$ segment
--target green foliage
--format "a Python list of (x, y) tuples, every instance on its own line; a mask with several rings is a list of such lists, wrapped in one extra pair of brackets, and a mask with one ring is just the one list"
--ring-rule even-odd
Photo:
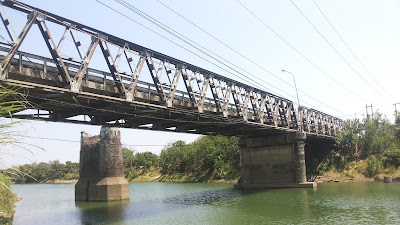
[(235, 166), (228, 162), (226, 162), (222, 160), (216, 160), (214, 164), (214, 171), (212, 172), (212, 176), (211, 178), (215, 180), (215, 179), (219, 179), (232, 180), (237, 179), (240, 175), (240, 168)]
[(400, 115), (398, 115), (397, 111), (396, 114), (394, 129), (394, 132), (398, 147), (400, 144)]
[(64, 179), (67, 180), (79, 179), (79, 173), (67, 173), (64, 175)]
[(38, 164), (36, 163), (22, 165), (18, 167), (8, 169), (7, 171), (10, 175), (15, 183), (38, 183), (45, 182), (57, 179), (63, 180), (76, 179), (79, 177), (79, 163), (75, 163), (68, 161), (64, 164), (61, 163), (57, 160), (46, 163), (43, 162)]
[[(8, 117), (12, 118), (12, 114), (19, 111), (29, 108), (29, 104), (23, 96), (17, 93), (15, 88), (7, 87), (0, 85), (0, 117)], [(6, 120), (0, 120), (0, 147), (9, 146), (17, 147), (14, 149), (23, 149), (29, 151), (28, 149), (24, 147), (24, 143), (21, 143), (19, 139), (20, 133), (12, 129), (16, 125), (22, 122), (19, 121)], [(13, 153), (6, 153), (9, 155), (13, 155)], [(1, 152), (0, 157), (1, 161), (2, 157)]]
[(190, 144), (186, 144), (182, 141), (175, 142), (169, 147), (161, 151), (160, 158), (161, 173), (166, 174), (192, 173), (199, 174), (208, 174), (212, 175), (212, 179), (225, 179), (229, 180), (238, 178), (240, 173), (239, 160), (239, 151), (237, 143), (238, 139), (235, 137), (211, 136), (204, 136)]
[(363, 125), (360, 123), (359, 119), (355, 119), (351, 120), (347, 120), (345, 123), (345, 129), (340, 132), (339, 133), (336, 139), (336, 146), (338, 147), (340, 154), (344, 156), (348, 156), (349, 158), (354, 159), (354, 156), (359, 153), (358, 152), (359, 140), (361, 136), (361, 133), (363, 129)]
[(392, 147), (386, 152), (384, 154), (385, 157), (384, 162), (385, 167), (394, 167), (395, 169), (399, 167), (400, 165), (400, 149), (396, 147)]
[(382, 162), (376, 159), (377, 158), (373, 155), (369, 156), (367, 159), (367, 161), (366, 176), (371, 177), (373, 177), (380, 173), (382, 170)]
[(151, 152), (135, 153), (131, 150), (124, 148), (123, 149), (123, 153), (124, 167), (128, 169), (139, 168), (147, 170), (152, 166), (157, 167), (159, 164), (159, 156)]
[(12, 113), (25, 109), (26, 109), (29, 104), (28, 103), (24, 97), (16, 92), (15, 87), (14, 89), (9, 87), (7, 87), (0, 85), (0, 115), (1, 117), (8, 116), (12, 116)]
[(347, 168), (348, 164), (347, 159), (343, 156), (339, 155), (338, 153), (333, 150), (331, 150), (329, 154), (324, 158), (320, 164), (317, 169), (317, 172), (320, 174), (324, 172), (331, 171), (340, 171), (340, 172)]
[(395, 139), (393, 133), (393, 125), (391, 125), (387, 118), (384, 118), (381, 113), (376, 113), (376, 117), (375, 115), (374, 118), (365, 120), (365, 133), (362, 139), (362, 145), (365, 156), (376, 154), (380, 154), (389, 148), (395, 143)]
[(4, 173), (0, 173), (0, 224), (11, 224), (12, 220), (13, 210), (14, 200), (15, 202), (16, 197), (12, 191), (11, 188), (11, 179), (6, 175)]
[(132, 150), (125, 148), (122, 149), (123, 154), (123, 158), (125, 170), (125, 177), (130, 181), (138, 177), (139, 176), (146, 174), (147, 172), (151, 172), (156, 171), (159, 166), (159, 160), (160, 162), (159, 156), (151, 152), (135, 153)]
[[(5, 117), (7, 116), (12, 117), (13, 113), (26, 109), (29, 105), (25, 98), (21, 95), (17, 93), (15, 88), (7, 87), (0, 85), (0, 116)], [(1, 171), (0, 174), (0, 224), (12, 224), (13, 208), (14, 202), (16, 197), (10, 188), (11, 186), (11, 182), (10, 178)], [(0, 147), (8, 146), (21, 147), (20, 144), (21, 144), (17, 137), (17, 132), (10, 129), (19, 122), (14, 121), (6, 122), (2, 122), (6, 120), (2, 120), (0, 124)], [(0, 160), (2, 159), (2, 155), (0, 153)]]

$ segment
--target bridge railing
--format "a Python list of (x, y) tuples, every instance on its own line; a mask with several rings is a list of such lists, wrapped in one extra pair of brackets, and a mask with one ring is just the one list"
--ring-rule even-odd
[[(0, 40), (0, 44), (5, 45), (0, 50), (4, 55), (0, 65), (0, 79), (6, 79), (10, 66), (14, 66), (18, 72), (22, 73), (23, 68), (29, 67), (33, 70), (41, 71), (44, 79), (51, 79), (57, 86), (79, 93), (84, 88), (89, 88), (86, 84), (90, 81), (104, 84), (104, 89), (108, 84), (110, 91), (115, 89), (118, 96), (129, 102), (137, 100), (151, 100), (158, 104), (164, 105), (170, 108), (179, 108), (181, 100), (191, 103), (183, 106), (195, 112), (201, 114), (213, 114), (220, 115), (222, 119), (236, 119), (243, 122), (251, 123), (257, 126), (279, 127), (291, 130), (299, 130), (315, 134), (334, 136), (343, 126), (342, 120), (314, 109), (297, 106), (290, 100), (223, 76), (169, 56), (87, 26), (22, 3), (14, 0), (4, 0), (3, 5), (11, 9), (27, 14), (28, 18), (19, 35), (15, 37), (9, 31), (9, 27), (12, 21), (5, 13), (0, 12), (1, 17), (5, 28), (8, 32), (10, 38)], [(38, 27), (41, 35), (49, 51), (51, 58), (42, 57), (24, 52), (17, 51), (35, 23)], [(106, 62), (109, 72), (88, 67), (90, 62), (95, 63), (100, 59), (95, 53), (100, 49), (101, 60)], [(51, 26), (60, 26), (65, 30), (57, 45)], [(77, 49), (75, 55), (68, 56), (63, 51), (69, 43), (71, 49)], [(148, 92), (157, 98), (147, 99), (139, 95), (140, 92)], [(51, 78), (45, 76), (51, 73), (55, 75)], [(72, 43), (66, 42), (68, 38)], [(78, 39), (79, 35), (84, 38)]]

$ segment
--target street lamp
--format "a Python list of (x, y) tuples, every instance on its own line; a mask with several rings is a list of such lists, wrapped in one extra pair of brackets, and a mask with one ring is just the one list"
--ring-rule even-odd
[(295, 79), (294, 74), (289, 71), (283, 70), (284, 69), (280, 70), (283, 72), (290, 73), (292, 76), (294, 81), (296, 92), (298, 104), (298, 107), (300, 107), (300, 105), (298, 93), (297, 87)]

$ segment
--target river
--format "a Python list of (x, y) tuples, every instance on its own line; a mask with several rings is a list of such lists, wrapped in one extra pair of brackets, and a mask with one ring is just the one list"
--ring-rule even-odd
[(14, 224), (30, 224), (52, 225), (69, 224), (400, 224), (400, 183), (370, 182), (372, 183), (326, 183), (318, 184), (318, 189), (276, 189), (236, 190), (232, 188), (233, 184), (188, 184), (166, 183), (130, 183), (130, 201), (105, 203), (74, 202), (74, 184), (31, 184), (13, 185), (13, 189), (22, 200), (16, 203), (14, 219)]

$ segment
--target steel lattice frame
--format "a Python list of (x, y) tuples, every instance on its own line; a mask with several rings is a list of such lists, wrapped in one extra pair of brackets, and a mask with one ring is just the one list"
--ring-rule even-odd
[[(55, 66), (61, 78), (59, 87), (79, 94), (82, 90), (84, 79), (88, 77), (89, 64), (93, 59), (93, 55), (96, 49), (100, 49), (108, 67), (108, 73), (112, 78), (118, 97), (127, 102), (134, 102), (139, 96), (137, 90), (140, 76), (151, 76), (152, 86), (158, 97), (156, 103), (165, 106), (170, 109), (179, 108), (180, 97), (176, 95), (177, 91), (184, 92), (190, 103), (185, 110), (198, 114), (216, 114), (227, 119), (232, 118), (236, 121), (256, 126), (264, 126), (280, 128), (284, 128), (289, 131), (302, 131), (312, 134), (334, 137), (343, 127), (343, 120), (310, 108), (295, 106), (293, 102), (289, 100), (253, 87), (163, 54), (84, 25), (18, 2), (13, 0), (4, 0), (1, 6), (3, 10), (0, 14), (0, 18), (9, 35), (9, 39), (1, 39), (0, 43), (9, 47), (0, 64), (0, 78), (6, 81), (13, 61), (18, 54), (18, 50), (32, 26), (37, 25), (49, 51)], [(5, 7), (28, 14), (27, 23), (17, 37), (12, 37), (12, 24), (5, 11)], [(63, 46), (68, 37), (72, 38), (79, 57), (75, 59), (63, 57)], [(47, 23), (52, 23), (65, 28), (64, 34), (57, 44)], [(91, 40), (86, 50), (78, 38), (78, 34), (89, 36)], [(125, 63), (125, 68), (130, 68), (124, 73), (120, 67), (121, 63)], [(116, 54), (112, 54), (112, 48), (117, 50)], [(148, 70), (148, 74), (143, 73), (146, 66)], [(71, 66), (75, 68), (72, 73), (70, 69)], [(22, 64), (21, 55), (18, 62)], [(47, 69), (45, 61), (43, 70)]]

